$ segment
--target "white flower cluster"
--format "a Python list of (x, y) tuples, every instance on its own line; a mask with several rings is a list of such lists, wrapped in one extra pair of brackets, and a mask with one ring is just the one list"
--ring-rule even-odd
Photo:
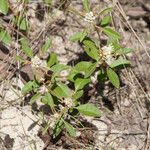
[(103, 55), (102, 59), (109, 65), (111, 65), (114, 60), (114, 58), (112, 54), (113, 50), (113, 46), (111, 45), (106, 46), (102, 47), (102, 55), (103, 53), (102, 57)]
[(65, 98), (64, 102), (67, 107), (71, 108), (74, 104), (72, 99), (70, 98)]
[(32, 58), (31, 61), (31, 66), (37, 68), (37, 67), (41, 66), (42, 62), (41, 58), (40, 60), (39, 57), (36, 56)]
[(94, 16), (93, 12), (90, 11), (89, 13), (86, 13), (84, 20), (84, 21), (89, 22), (90, 22), (90, 23), (94, 21), (96, 17)]
[(39, 89), (39, 93), (44, 94), (44, 93), (48, 92), (48, 90), (45, 85), (42, 85)]
[(36, 56), (32, 58), (31, 61), (31, 66), (35, 68), (42, 67), (46, 67), (46, 63), (41, 60), (38, 56)]

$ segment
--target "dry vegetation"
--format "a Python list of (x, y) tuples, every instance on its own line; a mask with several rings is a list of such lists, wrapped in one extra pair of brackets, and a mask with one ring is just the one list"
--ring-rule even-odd
[[(12, 13), (17, 13), (18, 9), (25, 9), (18, 6), (11, 0), (10, 1), (10, 11), (8, 15), (4, 15), (0, 14), (0, 24), (6, 27), (11, 34), (12, 40), (11, 44), (7, 45), (7, 46), (0, 41), (0, 149), (5, 150), (27, 150), (31, 149), (40, 150), (74, 149), (95, 150), (150, 150), (150, 144), (150, 72), (150, 2), (147, 0), (121, 0), (116, 5), (115, 10), (112, 14), (113, 21), (113, 25), (123, 36), (121, 43), (126, 46), (134, 49), (134, 52), (125, 56), (133, 63), (130, 67), (123, 69), (119, 74), (121, 82), (121, 88), (115, 89), (108, 81), (104, 84), (98, 84), (94, 76), (93, 78), (92, 76), (93, 84), (85, 89), (85, 93), (82, 99), (82, 103), (89, 102), (96, 104), (102, 113), (102, 117), (94, 119), (87, 117), (81, 118), (82, 122), (85, 126), (85, 127), (79, 130), (77, 138), (72, 138), (64, 133), (55, 140), (51, 139), (52, 132), (50, 128), (43, 136), (41, 129), (42, 130), (44, 120), (51, 119), (49, 108), (39, 103), (31, 106), (29, 103), (30, 97), (24, 98), (21, 93), (21, 89), (26, 82), (33, 79), (33, 71), (38, 75), (43, 76), (43, 71), (39, 70), (32, 70), (30, 63), (26, 62), (23, 66), (16, 59), (16, 55), (20, 55), (23, 59), (27, 59), (26, 55), (21, 51), (18, 42), (20, 36), (28, 38), (34, 54), (39, 56), (39, 50), (47, 38), (51, 37), (53, 46), (48, 49), (48, 53), (55, 52), (58, 56), (59, 61), (64, 64), (74, 65), (81, 60), (88, 60), (87, 56), (79, 43), (73, 43), (69, 41), (69, 37), (72, 35), (86, 24), (75, 15), (67, 11), (67, 8), (71, 6), (81, 10), (82, 8), (82, 2), (73, 0), (57, 0), (53, 3), (51, 8), (46, 8), (42, 2), (31, 2), (28, 6), (27, 16), (29, 19), (29, 32), (21, 31), (14, 27), (11, 17)], [(98, 10), (109, 4), (107, 0), (90, 0), (93, 10)], [(47, 53), (46, 55), (40, 56), (43, 61), (48, 57)], [(105, 41), (105, 37), (101, 36), (101, 40)], [(47, 13), (50, 11), (50, 15)]]

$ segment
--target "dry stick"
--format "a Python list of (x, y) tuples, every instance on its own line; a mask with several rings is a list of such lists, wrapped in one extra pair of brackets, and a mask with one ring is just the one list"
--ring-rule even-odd
[[(17, 36), (20, 35), (24, 37), (27, 37), (25, 35), (20, 32), (20, 31), (16, 29), (10, 24), (11, 22), (11, 21), (7, 24), (6, 22), (1, 19), (0, 20), (0, 21), (6, 29), (7, 28), (9, 27), (9, 28), (17, 33)], [(11, 61), (9, 66), (7, 70), (7, 73), (8, 71), (13, 63), (14, 63), (14, 59), (11, 60), (13, 61)], [(6, 59), (8, 59), (6, 58), (10, 56), (9, 55), (5, 58)], [(15, 48), (14, 51), (16, 50)], [(20, 53), (21, 55), (21, 52)]]
[[(39, 33), (38, 34), (35, 39), (33, 39), (30, 43), (30, 45), (36, 41), (36, 40), (40, 40), (39, 39), (42, 35), (43, 32), (49, 28), (50, 24), (57, 22), (56, 21), (55, 19), (53, 22), (49, 21), (48, 22), (45, 29), (44, 29)], [(12, 73), (6, 78), (10, 79), (12, 76), (12, 75), (18, 70), (14, 68), (14, 72), (13, 70)], [(24, 54), (21, 50), (19, 53), (20, 54)], [(15, 61), (13, 58), (12, 63), (12, 65), (14, 61)], [(32, 49), (34, 50), (36, 47), (36, 46)], [(37, 52), (34, 52), (35, 55)], [(9, 69), (8, 67), (7, 72)], [(19, 30), (14, 30), (17, 31)], [(19, 33), (21, 32), (16, 32)], [(25, 54), (24, 56), (26, 56)], [(16, 50), (16, 49), (15, 48), (15, 50)]]
[(129, 22), (123, 9), (121, 5), (118, 0), (116, 0), (118, 4), (118, 6), (116, 3), (116, 6), (118, 9), (120, 13), (127, 23), (133, 33), (137, 39), (140, 43), (148, 57), (150, 60), (150, 56), (145, 47), (141, 40), (137, 34), (134, 30)]
[(150, 119), (148, 117), (147, 122), (147, 136), (145, 141), (146, 143), (145, 150), (148, 150), (149, 146), (150, 134)]
[[(124, 70), (126, 71), (126, 74), (124, 78), (126, 79), (126, 77), (128, 77), (128, 79), (130, 79), (130, 81), (128, 81), (131, 87), (133, 87), (132, 89), (133, 89), (133, 91), (136, 96), (136, 92), (134, 88), (134, 82), (132, 77), (131, 74), (127, 71), (127, 69)], [(139, 104), (139, 105), (137, 105), (137, 109), (141, 117), (141, 118), (144, 118), (144, 116), (143, 113), (142, 113), (140, 107), (143, 109), (142, 105), (140, 100), (136, 98), (135, 100), (136, 100), (137, 104)], [(139, 107), (139, 106), (141, 106)], [(134, 103), (133, 104), (134, 104)]]
[(34, 150), (31, 145), (31, 142), (29, 140), (28, 135), (27, 135), (25, 130), (21, 119), (20, 120), (20, 121), (24, 134), (26, 137), (28, 143), (31, 149), (32, 150)]
[(150, 101), (149, 95), (145, 92), (142, 86), (139, 82), (135, 75), (135, 74), (130, 67), (130, 71), (134, 77), (137, 83), (140, 87), (142, 91), (148, 100)]
[(3, 148), (3, 150), (8, 150), (5, 145), (6, 145), (6, 143), (0, 136), (0, 140), (2, 144), (1, 145)]
[[(21, 17), (25, 14), (25, 10), (27, 6), (26, 5), (25, 0), (23, 0), (22, 3), (17, 3), (19, 4), (15, 7), (17, 7), (22, 4), (23, 6), (23, 10), (20, 12), (18, 17), (20, 18)], [(19, 74), (21, 66), (19, 65), (21, 65), (19, 61), (18, 61), (17, 65), (19, 72), (18, 73), (18, 77), (19, 75), (21, 79), (20, 72)], [(17, 44), (18, 42), (18, 35), (22, 35), (20, 36), (27, 37), (25, 36), (20, 32), (17, 32)], [(24, 52), (19, 52), (19, 50), (17, 47), (16, 50), (17, 55), (21, 54), (22, 53)], [(14, 9), (10, 7), (10, 8), (13, 13), (14, 14), (15, 14)], [(14, 62), (16, 60), (12, 60), (12, 64), (11, 62), (10, 67)], [(19, 26), (16, 30), (15, 28), (15, 31), (19, 31)], [(18, 33), (19, 33), (20, 34), (18, 34)], [(9, 68), (8, 69), (9, 71)], [(16, 72), (16, 71), (15, 70), (15, 72)]]
[[(129, 27), (134, 34), (138, 41), (140, 42), (140, 43), (144, 49), (148, 57), (150, 58), (148, 53), (147, 50), (145, 48), (139, 37), (137, 35), (133, 29), (132, 27), (126, 18), (125, 12), (123, 10), (119, 2), (118, 2), (119, 3), (119, 7), (118, 8), (123, 17), (126, 21)], [(148, 94), (144, 90), (140, 83), (139, 82), (132, 70), (130, 69), (131, 73), (134, 75), (134, 77), (140, 87), (142, 91), (149, 101), (150, 100)], [(120, 7), (120, 9), (119, 8)], [(116, 5), (117, 6), (117, 5)], [(121, 10), (120, 9), (121, 9)]]
[[(150, 100), (149, 95), (145, 92), (142, 86), (139, 82), (135, 74), (132, 70), (131, 68), (130, 71), (134, 77), (137, 83), (146, 97), (150, 102)], [(122, 31), (123, 32), (124, 32), (122, 28), (121, 27)]]

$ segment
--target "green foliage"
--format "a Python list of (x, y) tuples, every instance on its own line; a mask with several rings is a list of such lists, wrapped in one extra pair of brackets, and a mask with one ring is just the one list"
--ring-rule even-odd
[(54, 106), (54, 102), (53, 98), (51, 94), (47, 92), (47, 94), (46, 92), (42, 99), (42, 101), (43, 103), (49, 105), (52, 109)]
[(113, 63), (109, 66), (112, 68), (122, 65), (126, 65), (130, 64), (130, 61), (129, 61), (125, 59), (119, 58), (121, 59), (118, 59), (112, 62)]
[(62, 131), (64, 127), (64, 122), (62, 118), (59, 118), (56, 122), (55, 127), (53, 131), (53, 137), (56, 138)]
[[(46, 67), (38, 67), (45, 73), (42, 80), (36, 78), (37, 72), (35, 76), (35, 80), (27, 82), (22, 89), (22, 93), (25, 95), (29, 93), (32, 97), (30, 100), (30, 104), (36, 103), (37, 100), (40, 100), (44, 105), (48, 105), (51, 110), (52, 110), (55, 124), (51, 126), (48, 121), (46, 128), (45, 126), (45, 132), (49, 126), (53, 129), (53, 138), (58, 137), (64, 130), (71, 136), (75, 137), (78, 124), (80, 120), (78, 116), (82, 115), (96, 117), (101, 117), (101, 111), (93, 104), (89, 103), (81, 104), (80, 100), (85, 97), (85, 87), (93, 85), (95, 87), (95, 83), (91, 82), (93, 75), (97, 84), (105, 83), (105, 81), (110, 81), (114, 87), (119, 88), (120, 86), (120, 81), (117, 73), (121, 66), (125, 67), (130, 64), (130, 61), (126, 59), (123, 59), (125, 54), (132, 52), (132, 49), (123, 47), (120, 41), (122, 37), (112, 26), (111, 12), (114, 10), (113, 7), (108, 7), (102, 10), (97, 13), (93, 11), (89, 0), (82, 0), (84, 9), (83, 12), (76, 12), (84, 22), (85, 26), (82, 26), (79, 32), (74, 33), (69, 39), (72, 42), (78, 42), (81, 46), (87, 55), (89, 61), (84, 61), (82, 60), (73, 66), (66, 65), (59, 62), (55, 53), (50, 53), (46, 61), (47, 65)], [(14, 20), (15, 26), (24, 33), (28, 33), (29, 25), (27, 18), (25, 13), (21, 12), (19, 16), (14, 15)], [(28, 40), (20, 35), (20, 42), (21, 50), (31, 59), (32, 64), (33, 51)], [(4, 30), (1, 26), (0, 35), (0, 39), (3, 43), (8, 44), (11, 42), (11, 37), (8, 31)], [(52, 40), (48, 37), (40, 48), (40, 54), (48, 53), (48, 49), (52, 47)], [(0, 6), (0, 10), (3, 14), (7, 14), (9, 6), (8, 5), (3, 8), (1, 4)], [(26, 60), (22, 59), (19, 55), (15, 58), (22, 63), (26, 63)], [(44, 4), (50, 6), (52, 1), (50, 0), (43, 0)], [(101, 39), (104, 34), (107, 40), (107, 44), (104, 44)], [(67, 77), (62, 76), (62, 71), (67, 71)], [(98, 18), (102, 18), (98, 24), (97, 22)], [(76, 123), (72, 126), (72, 119)], [(25, 12), (27, 11), (25, 8)]]
[(22, 30), (26, 31), (27, 30), (29, 26), (27, 18), (20, 15), (20, 16), (14, 18), (14, 21), (17, 26), (20, 30)]
[(22, 38), (20, 42), (21, 42), (21, 47), (23, 51), (28, 57), (32, 58), (33, 56), (33, 51), (30, 47), (27, 39), (23, 38)]
[(90, 39), (85, 39), (83, 42), (83, 43), (85, 46), (85, 48), (84, 49), (89, 56), (97, 61), (99, 60), (99, 57), (98, 48), (95, 43), (96, 42), (94, 42)]
[(104, 27), (106, 28), (103, 28), (103, 32), (108, 36), (113, 39), (121, 39), (121, 35), (119, 33), (108, 27)]
[(0, 12), (4, 14), (5, 16), (8, 12), (9, 8), (8, 0), (0, 0)]
[(57, 59), (57, 55), (55, 53), (51, 53), (51, 54), (48, 59), (47, 61), (47, 65), (48, 67), (52, 67), (53, 65), (57, 64), (58, 60)]
[(69, 69), (69, 66), (62, 64), (58, 63), (60, 64), (57, 64), (51, 67), (50, 70), (54, 72), (55, 73), (59, 74), (61, 71)]
[(52, 40), (49, 38), (48, 38), (44, 45), (43, 45), (41, 50), (43, 54), (44, 53), (48, 51), (47, 50), (52, 46)]
[(5, 30), (4, 29), (0, 29), (0, 41), (1, 41), (6, 44), (10, 44), (12, 40), (10, 35), (9, 32), (8, 32)]
[(90, 79), (86, 79), (78, 78), (75, 80), (75, 91), (77, 91), (83, 89), (85, 85), (87, 85), (90, 81)]
[(96, 69), (97, 65), (97, 62), (95, 63), (84, 61), (79, 62), (78, 64), (76, 64), (74, 68), (73, 67), (68, 77), (69, 80), (73, 82), (75, 82), (75, 79), (76, 75), (81, 74), (85, 77), (83, 78), (88, 78), (93, 74)]
[(110, 68), (107, 69), (107, 74), (110, 81), (116, 88), (119, 88), (120, 87), (120, 83), (118, 75), (115, 73), (115, 71)]
[(74, 127), (70, 124), (68, 122), (64, 121), (64, 124), (66, 129), (70, 136), (71, 136), (75, 137), (76, 135), (76, 131)]
[(75, 42), (76, 41), (80, 41), (81, 43), (86, 36), (87, 36), (87, 32), (85, 31), (81, 32), (78, 32), (73, 35), (70, 37), (70, 41)]
[(25, 94), (29, 93), (29, 92), (38, 87), (38, 84), (34, 81), (30, 81), (26, 83), (22, 89), (22, 93)]
[[(33, 95), (30, 101), (30, 104), (32, 104), (36, 102), (41, 96), (41, 94), (39, 93), (35, 93), (37, 94)], [(30, 91), (32, 90), (31, 88)]]
[(97, 107), (96, 107), (92, 104), (85, 104), (81, 105), (75, 108), (80, 112), (80, 113), (87, 116), (100, 117), (101, 115), (101, 113)]
[(119, 49), (115, 52), (119, 55), (131, 53), (133, 50), (130, 48), (121, 48)]
[(104, 27), (109, 25), (111, 21), (111, 17), (109, 16), (105, 16), (101, 21), (101, 26)]
[(109, 13), (113, 10), (113, 7), (108, 7), (103, 10), (99, 12), (101, 13), (98, 13), (98, 16), (103, 15), (105, 15)]
[(20, 62), (22, 63), (26, 61), (20, 56), (18, 54), (15, 59)]
[(57, 86), (53, 89), (52, 94), (58, 98), (61, 99), (71, 97), (71, 91), (68, 87), (68, 86), (64, 84), (59, 82), (58, 84), (57, 82)]
[[(57, 84), (59, 88), (61, 93), (62, 93), (64, 98), (70, 97), (71, 95), (71, 91), (68, 87), (68, 86), (60, 82), (58, 83)], [(61, 92), (61, 91), (62, 91), (63, 92)]]
[(78, 100), (81, 96), (82, 98), (83, 92), (84, 94), (83, 90), (80, 90), (76, 91), (72, 97), (73, 100)]
[(86, 69), (84, 77), (87, 78), (91, 76), (94, 72), (96, 69), (98, 63), (96, 62), (92, 64), (91, 64), (87, 70)]
[(51, 5), (52, 1), (53, 0), (44, 0), (44, 3), (48, 5)]
[(85, 11), (89, 12), (90, 11), (90, 7), (89, 0), (83, 0), (83, 4)]

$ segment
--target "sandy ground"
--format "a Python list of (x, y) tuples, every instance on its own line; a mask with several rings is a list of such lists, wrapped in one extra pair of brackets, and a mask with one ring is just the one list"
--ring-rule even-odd
[[(117, 90), (110, 87), (107, 82), (104, 88), (104, 92), (100, 94), (101, 85), (96, 85), (94, 94), (89, 99), (89, 101), (98, 105), (102, 112), (102, 118), (96, 119), (86, 118), (88, 122), (92, 123), (97, 129), (94, 134), (95, 138), (95, 144), (93, 149), (103, 150), (107, 150), (111, 149), (116, 150), (146, 150), (150, 149), (150, 124), (149, 113), (150, 102), (149, 95), (150, 97), (149, 85), (150, 81), (149, 77), (150, 73), (150, 60), (148, 56), (150, 53), (150, 28), (149, 24), (150, 20), (150, 4), (140, 0), (135, 2), (134, 0), (130, 2), (126, 0), (127, 1), (121, 2), (123, 7), (128, 16), (129, 22), (134, 29), (144, 46), (137, 39), (132, 31), (127, 29), (119, 20), (116, 25), (124, 36), (123, 44), (124, 44), (135, 49), (134, 54), (126, 56), (133, 62), (131, 68), (125, 70), (121, 73), (122, 85), (121, 89)], [(40, 130), (41, 120), (41, 115), (36, 113), (29, 104), (25, 102), (24, 98), (22, 97), (20, 89), (22, 88), (23, 84), (18, 78), (13, 78), (10, 80), (5, 80), (5, 82), (1, 82), (0, 91), (0, 149), (17, 150), (41, 150), (44, 148), (45, 144), (38, 135), (38, 131)], [(78, 43), (72, 43), (68, 41), (69, 37), (81, 27), (84, 23), (80, 22), (77, 18), (71, 15), (67, 15), (61, 10), (54, 9), (53, 12), (54, 17), (57, 21), (51, 25), (50, 29), (46, 30), (43, 30), (40, 42), (37, 38), (33, 44), (33, 48), (40, 43), (46, 36), (51, 36), (53, 42), (53, 46), (49, 51), (53, 51), (57, 53), (61, 62), (65, 64), (69, 63), (72, 65), (78, 61), (85, 58), (83, 51)], [(47, 23), (46, 19), (41, 22), (35, 16), (35, 12), (31, 10), (30, 15), (32, 16), (30, 21), (33, 25), (33, 32), (29, 33), (30, 38), (32, 39), (42, 31), (44, 25)], [(48, 145), (46, 149), (62, 149), (62, 146), (51, 148), (54, 146)], [(73, 1), (72, 4), (81, 9), (81, 4), (77, 2)], [(98, 2), (94, 1), (93, 5)]]

